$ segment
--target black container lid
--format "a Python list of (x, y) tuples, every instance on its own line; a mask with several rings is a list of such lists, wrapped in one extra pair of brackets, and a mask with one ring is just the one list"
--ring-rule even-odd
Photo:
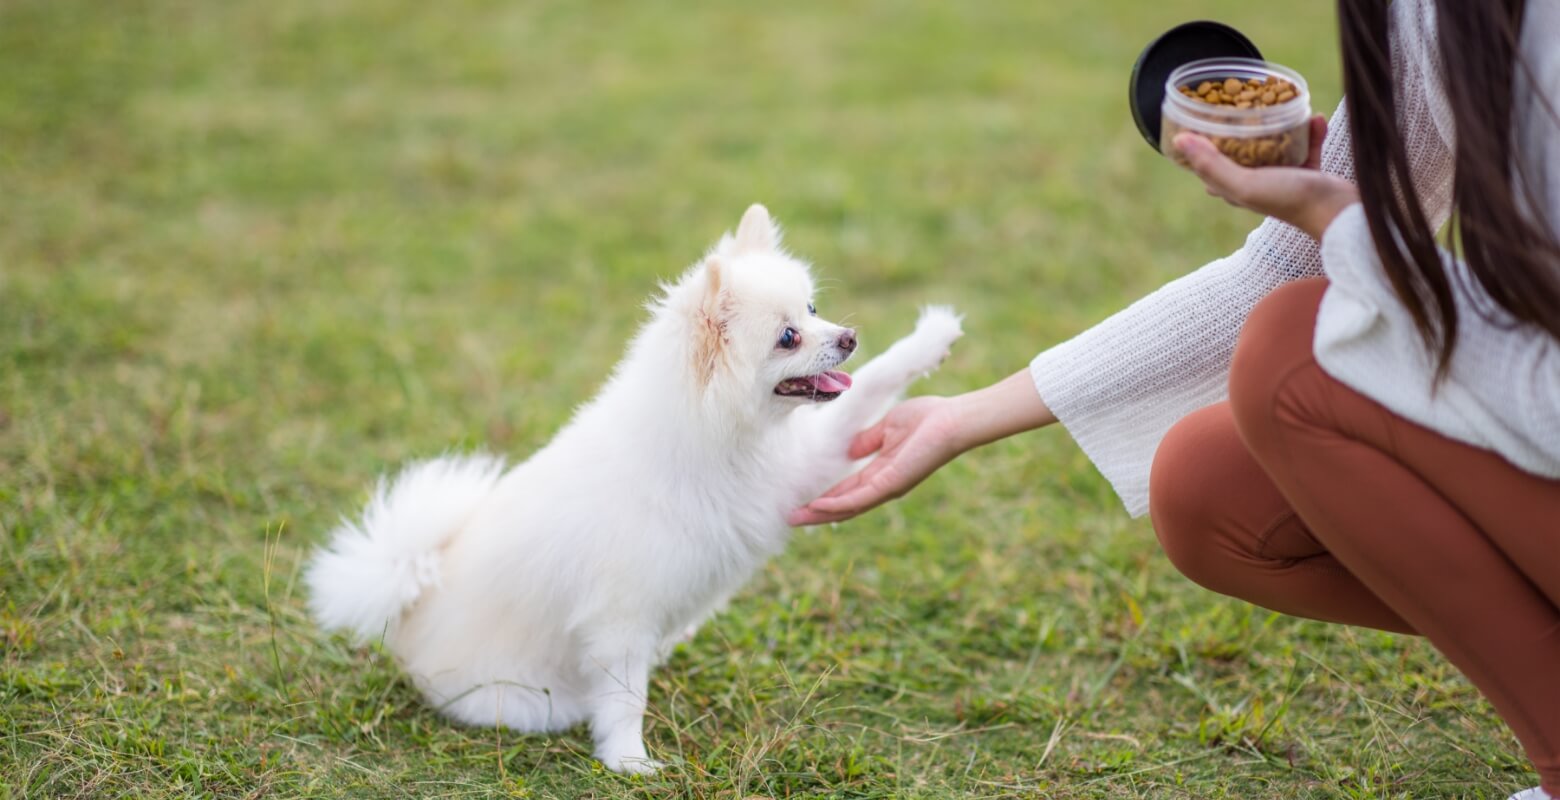
[(1145, 47), (1133, 67), (1129, 84), (1129, 101), (1134, 122), (1145, 139), (1155, 150), (1159, 150), (1161, 114), (1165, 84), (1173, 70), (1184, 64), (1201, 59), (1230, 57), (1262, 59), (1260, 51), (1245, 35), (1225, 24), (1206, 20), (1183, 23), (1167, 31)]

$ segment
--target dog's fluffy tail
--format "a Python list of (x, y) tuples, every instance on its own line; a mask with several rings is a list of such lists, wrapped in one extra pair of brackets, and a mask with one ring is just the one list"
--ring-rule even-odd
[(382, 479), (359, 521), (347, 520), (331, 533), (328, 545), (314, 556), (306, 572), (312, 616), (326, 629), (351, 631), (358, 641), (370, 641), (382, 636), (425, 589), (438, 584), (440, 550), (467, 522), (482, 500), (492, 492), (505, 467), (501, 459), (484, 455), (443, 457), (410, 465), (389, 481)]

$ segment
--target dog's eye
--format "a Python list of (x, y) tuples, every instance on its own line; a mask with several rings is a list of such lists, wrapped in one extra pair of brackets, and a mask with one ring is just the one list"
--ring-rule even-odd
[(800, 341), (800, 334), (793, 328), (787, 327), (782, 333), (777, 344), (779, 348), (788, 350), (793, 349), (799, 345)]
[(810, 315), (816, 316), (817, 312), (815, 305), (813, 303), (809, 303), (807, 307)]

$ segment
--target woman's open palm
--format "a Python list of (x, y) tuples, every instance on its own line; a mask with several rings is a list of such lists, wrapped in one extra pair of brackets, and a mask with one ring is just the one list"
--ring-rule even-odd
[(962, 452), (955, 441), (959, 427), (954, 416), (954, 405), (945, 397), (923, 396), (906, 401), (893, 408), (879, 423), (855, 435), (847, 452), (851, 459), (860, 459), (877, 452), (876, 457), (862, 469), (843, 480), (806, 506), (791, 513), (788, 521), (794, 525), (809, 525), (848, 519), (906, 493), (932, 473)]

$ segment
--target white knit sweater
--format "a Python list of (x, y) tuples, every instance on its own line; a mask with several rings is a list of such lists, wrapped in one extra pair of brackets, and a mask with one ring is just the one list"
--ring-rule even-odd
[[(1071, 340), (1039, 354), (1030, 366), (1040, 396), (1113, 486), (1133, 517), (1147, 513), (1150, 464), (1167, 429), (1188, 413), (1226, 398), (1229, 367), (1238, 334), (1249, 311), (1270, 291), (1293, 280), (1325, 274), (1331, 282), (1320, 309), (1313, 346), (1319, 364), (1331, 376), (1404, 417), (1460, 441), (1497, 452), (1520, 469), (1560, 479), (1560, 342), (1533, 327), (1515, 327), (1475, 310), (1493, 307), (1470, 280), (1452, 281), (1459, 288), (1460, 334), (1447, 380), (1432, 392), (1433, 360), (1386, 279), (1359, 206), (1351, 207), (1336, 219), (1320, 244), (1290, 225), (1269, 218), (1251, 233), (1241, 249), (1165, 286)], [(1394, 79), (1398, 86), (1400, 125), (1421, 203), (1434, 227), (1448, 219), (1452, 173), (1453, 120), (1441, 89), (1433, 1), (1396, 0), (1392, 21)], [(1521, 50), (1532, 77), (1520, 70), (1515, 97), (1520, 173), (1532, 181), (1550, 228), (1560, 234), (1560, 126), (1549, 109), (1560, 111), (1560, 0), (1528, 0)], [(1353, 179), (1353, 167), (1344, 104), (1333, 114), (1323, 152), (1323, 170)], [(1537, 88), (1550, 99), (1547, 107), (1535, 94)], [(1448, 256), (1452, 270), (1464, 268)]]

